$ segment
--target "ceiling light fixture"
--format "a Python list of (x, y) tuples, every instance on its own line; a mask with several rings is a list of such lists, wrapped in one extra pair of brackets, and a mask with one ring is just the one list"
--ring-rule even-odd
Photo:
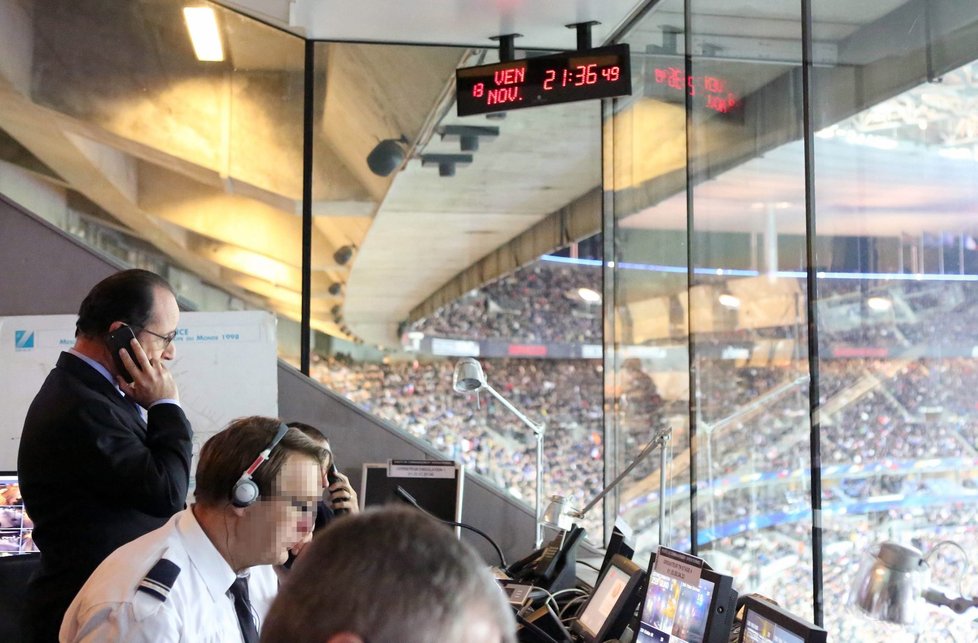
[(218, 27), (216, 15), (212, 7), (184, 7), (183, 13), (195, 54), (198, 60), (202, 62), (220, 62), (225, 60), (221, 36)]

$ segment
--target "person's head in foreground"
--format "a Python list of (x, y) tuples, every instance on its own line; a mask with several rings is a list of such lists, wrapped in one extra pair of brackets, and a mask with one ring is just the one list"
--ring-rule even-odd
[(261, 643), (432, 643), (436, 642), (505, 643), (515, 642), (515, 620), (502, 592), (486, 566), (471, 547), (457, 539), (452, 530), (411, 508), (382, 508), (334, 522), (314, 538), (278, 594), (262, 629)]

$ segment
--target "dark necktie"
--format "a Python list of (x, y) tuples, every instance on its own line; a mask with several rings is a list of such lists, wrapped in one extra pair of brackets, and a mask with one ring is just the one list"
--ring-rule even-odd
[(230, 588), (234, 601), (234, 607), (239, 624), (245, 643), (257, 643), (259, 639), (258, 632), (252, 614), (252, 608), (249, 600), (248, 591), (248, 581), (247, 577), (238, 576)]
[(137, 415), (145, 421), (147, 417), (145, 409), (131, 397), (123, 393), (123, 399), (136, 411)]

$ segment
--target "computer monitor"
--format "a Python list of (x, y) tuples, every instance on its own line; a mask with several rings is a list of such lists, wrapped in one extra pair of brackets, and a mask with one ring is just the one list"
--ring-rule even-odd
[(599, 570), (599, 575), (603, 574), (611, 562), (615, 555), (621, 555), (627, 559), (631, 559), (634, 553), (634, 549), (628, 544), (625, 533), (616, 525), (613, 529), (607, 546), (605, 555)]
[(739, 643), (827, 643), (827, 630), (796, 616), (777, 606), (756, 596), (746, 596), (743, 601), (744, 608)]
[(38, 552), (32, 538), (33, 524), (26, 512), (20, 492), (19, 482), (16, 472), (4, 471), (0, 473), (0, 556), (6, 556)]
[(386, 463), (363, 463), (360, 498), (363, 507), (393, 503), (402, 504), (406, 502), (395, 493), (398, 485), (409, 493), (425, 511), (444, 521), (457, 522), (461, 520), (464, 470), (460, 464), (453, 461), (423, 461), (393, 460)]
[(598, 643), (611, 639), (618, 639), (633, 616), (638, 602), (645, 574), (644, 570), (624, 556), (614, 554), (577, 620), (573, 623), (572, 628), (583, 643)]
[(698, 586), (694, 587), (676, 578), (664, 575), (655, 570), (655, 554), (653, 554), (649, 566), (647, 588), (642, 606), (639, 627), (636, 638), (636, 643), (728, 643), (738, 593), (732, 588), (733, 578), (703, 567), (700, 571)]

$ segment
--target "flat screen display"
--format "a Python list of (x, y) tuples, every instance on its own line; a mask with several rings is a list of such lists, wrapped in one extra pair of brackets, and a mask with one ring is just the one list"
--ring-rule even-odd
[(744, 598), (743, 620), (740, 637), (737, 643), (826, 643), (827, 638), (826, 630), (774, 604), (759, 597), (751, 595)]
[(363, 507), (387, 504), (404, 504), (404, 500), (398, 497), (395, 490), (399, 486), (409, 493), (426, 512), (443, 521), (456, 522), (461, 521), (464, 470), (458, 463), (447, 461), (390, 461), (386, 463), (364, 463), (360, 498)]
[(0, 472), (0, 556), (16, 555), (38, 551), (32, 539), (33, 524), (24, 507), (17, 476), (12, 472)]
[(747, 611), (743, 625), (743, 641), (753, 643), (804, 643), (804, 639), (800, 636), (792, 633), (783, 627), (756, 612)]
[(706, 639), (707, 629), (715, 584), (702, 576), (697, 587), (692, 587), (675, 578), (667, 577), (653, 570), (649, 576), (648, 587), (641, 617), (639, 632), (636, 640), (641, 643), (703, 643)]
[(580, 623), (591, 635), (596, 635), (601, 629), (621, 597), (631, 577), (623, 570), (617, 567), (610, 566), (580, 618)]

